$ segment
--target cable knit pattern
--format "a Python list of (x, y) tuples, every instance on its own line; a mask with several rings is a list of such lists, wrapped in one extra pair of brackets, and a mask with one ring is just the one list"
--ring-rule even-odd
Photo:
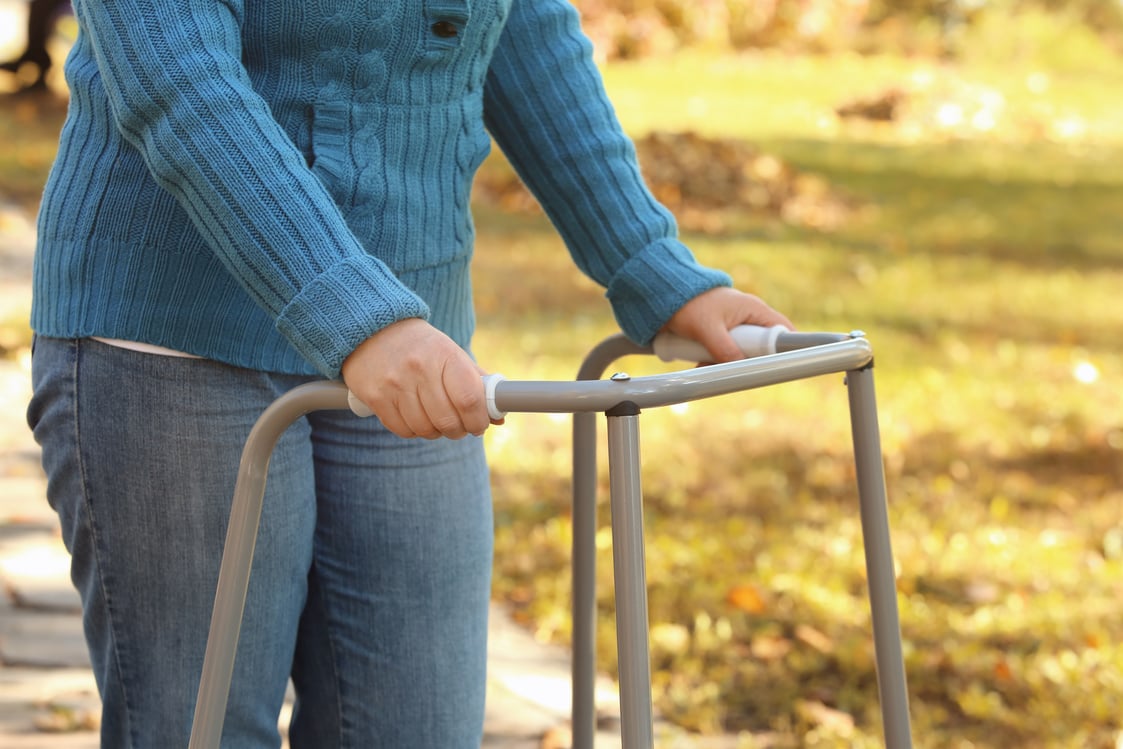
[(472, 178), (495, 139), (544, 206), (582, 269), (604, 286), (624, 332), (644, 343), (689, 297), (730, 279), (700, 266), (676, 237), (675, 223), (643, 187), (634, 153), (607, 100), (575, 11), (566, 0), (74, 0), (80, 31), (66, 68), (72, 103), (40, 211), (32, 324), (41, 335), (70, 337), (94, 335), (153, 343), (241, 366), (279, 372), (337, 374), (343, 360), (363, 338), (401, 318), (424, 317), (467, 347), (474, 327), (469, 269), (474, 236), (469, 204)]

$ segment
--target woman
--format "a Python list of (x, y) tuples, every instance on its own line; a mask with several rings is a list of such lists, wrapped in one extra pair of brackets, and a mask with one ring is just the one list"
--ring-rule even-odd
[(293, 747), (478, 747), (481, 736), (492, 527), (481, 435), (489, 425), (480, 373), (468, 351), (473, 327), (469, 270), (474, 231), (468, 204), (472, 176), (495, 139), (546, 209), (582, 269), (604, 286), (622, 330), (641, 343), (664, 327), (699, 341), (720, 361), (740, 357), (726, 330), (739, 323), (788, 324), (759, 298), (730, 289), (728, 275), (700, 266), (676, 237), (675, 221), (644, 189), (631, 146), (614, 118), (573, 7), (562, 0), (77, 0), (78, 40), (66, 66), (72, 105), (41, 207), (35, 274), (32, 426), (43, 449), (50, 501), (61, 517), (104, 709), (103, 746), (173, 747), (188, 735), (239, 450), (255, 417), (279, 394), (310, 378), (339, 376), (379, 417), (364, 421), (345, 413), (313, 413), (289, 430), (274, 456), (223, 738), (233, 747), (277, 746), (277, 717), (290, 674), (298, 696), (289, 734)]

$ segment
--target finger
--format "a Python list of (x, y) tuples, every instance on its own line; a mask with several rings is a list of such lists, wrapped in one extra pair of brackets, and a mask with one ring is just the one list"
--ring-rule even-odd
[(364, 401), (386, 429), (399, 437), (412, 438), (419, 436), (405, 420), (396, 404), (384, 401)]
[(449, 362), (442, 372), (442, 383), (452, 406), (456, 411), (459, 421), (467, 432), (478, 436), (482, 435), (491, 422), (487, 407), (485, 389), (482, 378), (483, 370), (465, 356), (463, 360)]
[[(755, 325), (765, 327), (782, 326), (789, 329), (793, 329), (793, 325), (788, 318), (773, 308), (766, 302), (758, 296), (733, 290), (729, 290), (725, 297), (726, 304), (720, 313), (724, 319), (728, 329), (743, 324)], [(715, 294), (714, 299), (720, 298)]]
[(441, 436), (424, 404), (425, 395), (415, 389), (414, 391), (402, 391), (395, 402), (396, 409), (406, 427), (413, 434), (404, 436), (414, 436), (432, 440)]
[(794, 325), (787, 317), (770, 306), (762, 300), (756, 297), (752, 297), (754, 303), (753, 308), (750, 312), (750, 319), (745, 321), (751, 324), (761, 325), (765, 327), (782, 326), (790, 330), (795, 330)]
[(432, 429), (435, 436), (443, 436), (452, 439), (459, 439), (465, 436), (468, 432), (442, 381), (438, 380), (425, 389), (423, 393), (419, 393), (421, 406)]
[(728, 329), (721, 325), (708, 327), (698, 331), (697, 341), (703, 345), (713, 358), (714, 363), (737, 361), (744, 358), (744, 354), (739, 346), (734, 340)]

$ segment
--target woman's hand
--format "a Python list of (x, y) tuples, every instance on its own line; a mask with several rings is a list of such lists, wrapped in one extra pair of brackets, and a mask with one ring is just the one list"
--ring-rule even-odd
[(490, 423), (482, 378), (484, 373), (456, 343), (425, 321), (416, 317), (396, 322), (377, 332), (357, 347), (342, 364), (342, 378), (355, 396), (370, 408), (388, 429), (399, 436), (432, 439), (443, 437), (458, 439), (470, 434), (481, 435)]
[(684, 305), (672, 316), (663, 329), (685, 338), (693, 340), (703, 345), (711, 355), (714, 363), (735, 361), (745, 357), (729, 333), (730, 329), (743, 324), (747, 324), (768, 327), (779, 325), (792, 329), (793, 325), (785, 316), (773, 309), (759, 297), (726, 287), (718, 287), (699, 294)]

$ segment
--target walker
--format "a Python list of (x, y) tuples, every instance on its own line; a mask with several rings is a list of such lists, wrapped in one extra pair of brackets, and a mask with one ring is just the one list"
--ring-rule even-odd
[[(594, 347), (582, 364), (575, 382), (515, 381), (491, 374), (485, 380), (489, 412), (497, 420), (509, 412), (573, 413), (573, 553), (572, 728), (574, 749), (591, 749), (594, 745), (596, 461), (596, 412), (607, 416), (610, 499), (618, 653), (622, 749), (653, 749), (654, 743), (639, 447), (639, 417), (642, 410), (834, 373), (844, 373), (848, 390), (858, 494), (872, 618), (877, 678), (885, 742), (888, 749), (911, 749), (912, 743), (873, 374), (873, 350), (863, 333), (803, 333), (744, 325), (731, 331), (748, 358), (740, 361), (636, 378), (620, 372), (602, 380), (605, 370), (620, 356), (654, 353), (664, 360), (705, 361), (706, 351), (698, 344), (663, 334), (649, 347), (641, 347), (617, 334)], [(315, 382), (296, 388), (275, 401), (259, 418), (245, 444), (234, 494), (189, 745), (190, 749), (218, 749), (220, 741), (271, 453), (282, 432), (311, 410), (350, 409), (362, 417), (371, 414), (340, 382)]]

